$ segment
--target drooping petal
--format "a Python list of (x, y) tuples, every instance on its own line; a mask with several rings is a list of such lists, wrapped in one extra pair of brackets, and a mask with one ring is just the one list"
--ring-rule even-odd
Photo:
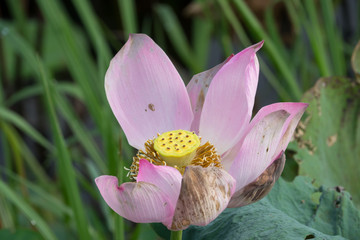
[(277, 107), (275, 108), (282, 109), (286, 109), (286, 111), (290, 113), (290, 115), (283, 129), (282, 137), (279, 144), (274, 156), (278, 156), (283, 151), (286, 149), (290, 141), (299, 122), (306, 109), (308, 106), (308, 104), (299, 102), (300, 103), (282, 103), (272, 104)]
[(233, 57), (233, 55), (229, 56), (224, 62), (208, 70), (195, 75), (192, 78), (188, 84), (187, 87), (188, 94), (190, 99), (194, 117), (191, 127), (191, 131), (195, 131), (197, 135), (199, 132), (199, 126), (201, 113), (202, 109), (208, 89), (214, 77), (221, 67)]
[(212, 81), (207, 93), (203, 107), (200, 120), (199, 133), (205, 142), (209, 141), (216, 146), (217, 150), (220, 155), (237, 143), (245, 126), (249, 123), (251, 117), (258, 80), (259, 70), (259, 64), (256, 55), (256, 51), (262, 46), (263, 42), (261, 42), (244, 50), (233, 57), (217, 72)]
[(178, 170), (172, 167), (168, 166), (157, 166), (152, 164), (144, 159), (139, 159), (139, 172), (137, 176), (137, 182), (144, 182), (151, 183), (155, 185), (167, 194), (167, 198), (169, 199), (169, 203), (174, 210), (178, 199), (180, 192), (182, 176)]
[(229, 173), (235, 178), (237, 183), (236, 190), (237, 191), (253, 181), (271, 164), (281, 138), (283, 128), (286, 121), (290, 114), (283, 110), (279, 110), (271, 113), (259, 119), (253, 118), (257, 120), (246, 136), (236, 157), (229, 170)]
[(179, 74), (165, 53), (147, 36), (143, 34), (135, 34), (130, 36), (128, 41), (112, 60), (105, 76), (105, 89), (108, 100), (113, 112), (125, 133), (130, 144), (134, 147), (139, 149), (143, 149), (143, 144), (149, 139), (155, 137), (157, 133), (161, 133), (175, 129), (190, 129), (191, 124), (193, 117), (189, 98), (184, 84)]
[[(139, 223), (161, 222), (165, 225), (171, 224), (172, 218), (174, 213), (174, 209), (176, 205), (176, 194), (179, 196), (181, 179), (181, 175), (176, 169), (165, 166), (154, 166), (146, 161), (147, 160), (140, 160), (139, 165), (139, 174), (141, 181), (125, 183), (118, 187), (118, 181), (117, 177), (104, 175), (95, 179), (96, 184), (102, 196), (107, 204), (117, 213), (128, 220)], [(154, 179), (150, 178), (154, 175)]]
[(139, 223), (162, 222), (166, 222), (173, 211), (168, 203), (168, 199), (165, 197), (166, 195), (163, 191), (154, 185), (149, 183), (141, 182), (136, 183), (130, 182), (124, 183), (119, 187), (117, 178), (113, 176), (108, 176), (104, 175), (96, 178), (96, 183), (105, 202), (117, 213), (128, 220)]
[(175, 211), (172, 224), (167, 226), (171, 230), (180, 230), (185, 229), (190, 225), (195, 225), (202, 226), (206, 225), (216, 218), (227, 206), (230, 199), (235, 189), (235, 181), (227, 172), (222, 169), (214, 167), (203, 168), (199, 166), (188, 166), (184, 174), (180, 194)]
[(304, 103), (283, 102), (277, 103), (266, 106), (259, 110), (259, 111), (255, 116), (248, 128), (244, 131), (244, 135), (242, 139), (231, 149), (222, 156), (222, 164), (225, 170), (229, 170), (241, 147), (243, 142), (246, 135), (252, 128), (255, 124), (266, 116), (273, 112), (280, 111), (278, 110), (283, 110), (290, 114), (283, 126), (281, 135), (281, 139), (276, 151), (275, 151), (273, 160), (278, 157), (281, 152), (285, 150), (287, 146), (300, 119), (308, 105), (308, 104)]
[(270, 191), (280, 176), (283, 170), (285, 163), (285, 155), (283, 151), (279, 158), (274, 161), (258, 178), (244, 187), (235, 192), (232, 197), (228, 205), (229, 208), (241, 207), (255, 202), (261, 199), (267, 195)]

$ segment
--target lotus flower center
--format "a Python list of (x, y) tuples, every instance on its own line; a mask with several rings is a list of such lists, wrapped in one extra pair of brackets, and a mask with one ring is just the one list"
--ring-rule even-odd
[(159, 134), (156, 138), (147, 140), (144, 145), (145, 149), (143, 150), (140, 149), (134, 158), (127, 175), (133, 180), (136, 180), (139, 170), (139, 163), (140, 159), (144, 159), (157, 166), (165, 166), (167, 165), (176, 168), (183, 175), (187, 166), (191, 165), (205, 167), (222, 167), (221, 162), (221, 158), (217, 153), (215, 148), (209, 141), (200, 146), (200, 138), (193, 132), (182, 130), (175, 130)]
[(190, 164), (196, 154), (196, 151), (200, 145), (200, 140), (198, 136), (193, 132), (188, 131), (184, 130), (175, 130), (173, 131), (165, 132), (158, 136), (154, 141), (154, 148), (156, 152), (158, 152), (162, 159), (170, 166), (184, 167)]

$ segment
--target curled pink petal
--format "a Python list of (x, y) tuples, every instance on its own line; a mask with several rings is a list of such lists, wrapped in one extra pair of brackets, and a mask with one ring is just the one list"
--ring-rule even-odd
[(244, 129), (248, 124), (251, 117), (258, 80), (259, 70), (259, 64), (256, 55), (256, 51), (262, 46), (263, 42), (261, 42), (244, 50), (233, 57), (217, 72), (212, 81), (207, 93), (203, 107), (200, 120), (199, 133), (205, 142), (209, 141), (216, 146), (219, 154), (222, 154), (238, 142)]
[(167, 195), (168, 203), (174, 210), (178, 199), (180, 192), (182, 176), (178, 170), (172, 167), (168, 166), (156, 166), (144, 159), (140, 159), (139, 164), (139, 172), (137, 178), (137, 182), (145, 182), (153, 184), (163, 191)]
[(282, 130), (286, 121), (290, 115), (290, 114), (283, 110), (272, 112), (265, 116), (259, 119), (253, 118), (257, 120), (251, 127), (250, 131), (246, 136), (236, 157), (229, 170), (229, 172), (237, 181), (236, 191), (240, 189), (256, 179), (271, 163), (278, 146), (280, 140), (282, 136)]
[(197, 135), (199, 132), (200, 117), (201, 115), (202, 109), (208, 89), (214, 77), (224, 64), (228, 62), (234, 55), (229, 56), (224, 62), (208, 70), (195, 75), (191, 79), (187, 86), (187, 90), (190, 98), (192, 109), (193, 109), (194, 117), (191, 127), (191, 131), (195, 131)]
[(252, 182), (243, 187), (235, 192), (232, 197), (228, 205), (228, 209), (229, 208), (241, 207), (255, 202), (261, 199), (267, 195), (270, 191), (280, 176), (283, 170), (285, 163), (285, 154), (282, 152), (278, 159), (277, 159), (258, 177)]
[(250, 124), (244, 132), (243, 138), (231, 149), (222, 156), (222, 164), (225, 170), (229, 170), (241, 147), (245, 137), (252, 128), (258, 122), (266, 116), (273, 112), (283, 110), (290, 114), (289, 115), (281, 131), (281, 139), (275, 152), (272, 160), (274, 160), (278, 157), (281, 152), (285, 150), (290, 140), (299, 121), (308, 105), (309, 104), (304, 103), (286, 102), (281, 102), (268, 105), (259, 110), (259, 111), (252, 120)]
[(155, 166), (146, 160), (141, 159), (139, 162), (139, 171), (136, 183), (124, 183), (120, 186), (118, 186), (118, 179), (113, 176), (101, 176), (95, 179), (96, 184), (102, 196), (107, 204), (116, 212), (123, 217), (131, 221), (139, 223), (161, 222), (165, 225), (171, 224), (177, 200), (179, 195), (182, 176), (179, 171), (174, 168), (166, 166)]
[(130, 36), (128, 41), (112, 60), (105, 76), (105, 89), (108, 100), (113, 112), (125, 133), (130, 144), (137, 149), (143, 149), (143, 145), (148, 139), (152, 139), (156, 134), (176, 129), (190, 129), (191, 124), (193, 117), (189, 98), (184, 84), (179, 74), (165, 53), (147, 36), (143, 34), (135, 34)]
[(139, 223), (162, 222), (163, 224), (167, 224), (173, 213), (171, 205), (166, 197), (166, 193), (153, 184), (144, 182), (133, 183), (133, 182), (124, 183), (120, 186), (118, 186), (118, 181), (117, 177), (104, 175), (95, 179), (98, 188), (106, 203), (117, 213), (128, 220)]
[(279, 144), (277, 149), (274, 155), (274, 159), (273, 160), (279, 156), (287, 147), (301, 118), (305, 111), (308, 106), (308, 104), (299, 102), (300, 103), (277, 103), (272, 105), (275, 110), (275, 108), (280, 109), (285, 109), (288, 113), (289, 111), (290, 115), (286, 122), (282, 131), (282, 137)]

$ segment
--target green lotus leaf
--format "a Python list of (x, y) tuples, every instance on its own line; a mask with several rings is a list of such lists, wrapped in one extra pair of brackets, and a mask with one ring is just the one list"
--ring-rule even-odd
[(299, 126), (295, 135), (297, 141), (294, 149), (297, 153), (293, 156), (299, 164), (299, 174), (309, 176), (314, 179), (316, 184), (330, 186), (342, 186), (353, 195), (354, 201), (360, 207), (360, 182), (359, 178), (360, 174), (360, 84), (347, 78), (332, 77), (320, 79), (312, 89), (305, 94), (302, 100), (309, 104), (306, 114)]
[(344, 191), (340, 188), (333, 188), (315, 187), (312, 183), (311, 178), (299, 176), (291, 184), (280, 178), (268, 196), (262, 200), (256, 203), (244, 207), (225, 210), (220, 216), (207, 226), (203, 227), (193, 226), (183, 232), (183, 239), (220, 239), (224, 240), (231, 239), (342, 239), (357, 239), (360, 234), (360, 213), (353, 204), (350, 194)]

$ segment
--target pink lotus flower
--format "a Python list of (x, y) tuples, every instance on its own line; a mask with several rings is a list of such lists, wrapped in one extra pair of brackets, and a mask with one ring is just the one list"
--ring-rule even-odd
[(277, 103), (264, 107), (251, 119), (259, 72), (259, 65), (256, 53), (262, 46), (263, 42), (254, 45), (229, 58), (223, 63), (209, 70), (194, 76), (186, 88), (180, 76), (167, 56), (148, 36), (141, 34), (130, 35), (128, 41), (112, 60), (105, 77), (105, 87), (108, 101), (130, 144), (140, 151), (135, 157), (129, 174), (136, 181), (124, 183), (118, 187), (118, 179), (113, 176), (101, 176), (96, 179), (96, 183), (104, 200), (118, 214), (131, 221), (140, 223), (161, 222), (171, 230), (182, 230), (191, 225), (204, 226), (211, 222), (227, 207), (238, 207), (248, 204), (265, 196), (282, 171), (285, 159), (283, 154), (307, 105), (303, 103)]

